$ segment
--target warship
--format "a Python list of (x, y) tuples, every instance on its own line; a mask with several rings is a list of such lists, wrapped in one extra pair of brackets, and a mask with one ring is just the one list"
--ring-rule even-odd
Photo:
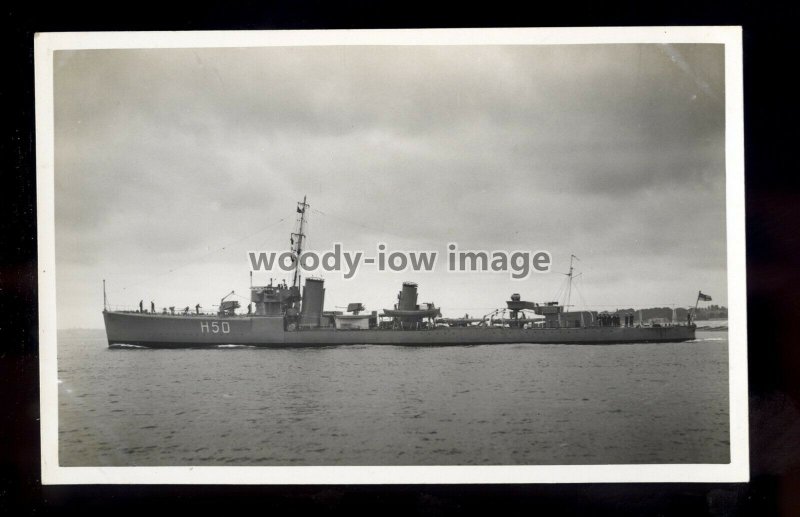
[[(481, 318), (443, 318), (440, 308), (431, 303), (418, 303), (418, 284), (404, 281), (392, 309), (367, 311), (362, 302), (349, 303), (346, 311), (326, 311), (324, 307), (325, 290), (323, 278), (308, 277), (303, 284), (296, 260), (291, 285), (282, 282), (250, 287), (250, 303), (246, 314), (236, 313), (241, 307), (238, 301), (222, 298), (215, 314), (200, 313), (198, 305), (194, 314), (187, 307), (176, 314), (173, 307), (158, 314), (153, 306), (149, 312), (139, 302), (139, 310), (109, 310), (104, 288), (104, 321), (109, 348), (124, 345), (154, 348), (198, 348), (225, 345), (244, 345), (264, 347), (313, 347), (366, 344), (410, 346), (518, 344), (574, 344), (587, 345), (678, 342), (694, 340), (696, 327), (690, 319), (684, 324), (646, 324), (631, 314), (618, 315), (594, 311), (568, 311), (569, 304), (554, 302), (537, 303), (523, 300), (519, 293), (512, 294), (502, 307)], [(290, 237), (294, 257), (300, 257), (303, 250), (308, 204), (305, 199), (297, 204), (298, 228)], [(571, 282), (573, 269), (571, 263), (568, 277)]]

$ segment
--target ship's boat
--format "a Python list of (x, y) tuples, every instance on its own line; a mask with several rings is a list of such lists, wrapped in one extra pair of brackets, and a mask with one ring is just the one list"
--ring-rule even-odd
[[(696, 325), (633, 325), (633, 319), (606, 317), (593, 311), (570, 312), (556, 302), (538, 303), (522, 300), (518, 293), (511, 295), (504, 308), (482, 318), (442, 318), (440, 309), (432, 303), (417, 303), (418, 284), (404, 281), (393, 308), (362, 314), (366, 309), (361, 303), (348, 304), (348, 314), (324, 310), (325, 286), (322, 278), (306, 278), (302, 286), (299, 270), (295, 268), (292, 284), (278, 283), (251, 287), (247, 314), (238, 314), (239, 303), (222, 298), (217, 314), (200, 314), (198, 305), (194, 314), (186, 307), (182, 313), (146, 311), (140, 306), (139, 311), (113, 311), (104, 307), (103, 314), (109, 346), (125, 344), (153, 347), (204, 347), (228, 344), (238, 344), (271, 347), (322, 346), (360, 344), (424, 346), (447, 345), (485, 345), (509, 343), (595, 344), (674, 342), (694, 340)], [(298, 230), (291, 235), (292, 251), (298, 257), (302, 252), (306, 212), (309, 207), (305, 199), (298, 206)], [(569, 277), (573, 278), (571, 263)]]
[(370, 321), (372, 317), (369, 315), (349, 315), (334, 315), (334, 325), (336, 329), (341, 330), (349, 329), (352, 330), (358, 329), (363, 330), (368, 330), (370, 327)]

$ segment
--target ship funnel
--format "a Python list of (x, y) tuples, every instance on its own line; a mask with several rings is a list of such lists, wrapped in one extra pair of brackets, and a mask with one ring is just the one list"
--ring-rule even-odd
[(321, 318), (324, 305), (324, 280), (317, 278), (307, 278), (304, 285), (301, 310), (300, 315), (300, 327), (319, 327), (321, 323)]
[(398, 310), (417, 310), (417, 284), (413, 282), (403, 282), (402, 289), (399, 298)]

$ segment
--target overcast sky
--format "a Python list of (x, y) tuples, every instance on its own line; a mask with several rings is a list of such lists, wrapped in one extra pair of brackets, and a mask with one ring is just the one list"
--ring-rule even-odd
[[(532, 302), (554, 299), (573, 253), (579, 257), (576, 303), (598, 308), (692, 305), (699, 289), (726, 305), (724, 58), (722, 45), (582, 45), (578, 46), (332, 47), (57, 51), (54, 58), (57, 297), (59, 328), (102, 327), (102, 278), (107, 279), (110, 304), (135, 306), (141, 298), (158, 306), (211, 305), (232, 290), (246, 298), (249, 284), (248, 250), (288, 250), (296, 202), (307, 193), (311, 207), (308, 245), (324, 251), (336, 240), (349, 249), (373, 250), (381, 240), (392, 249), (444, 250), (454, 240), (463, 249), (547, 250), (553, 254), (553, 272), (513, 283), (507, 274), (453, 274), (444, 272), (395, 274), (365, 268), (353, 281), (326, 274), (326, 310), (359, 300), (371, 310), (391, 307), (403, 280), (420, 282), (420, 300), (442, 305), (445, 315), (484, 314), (516, 292)], [(255, 275), (259, 284), (269, 275)]]

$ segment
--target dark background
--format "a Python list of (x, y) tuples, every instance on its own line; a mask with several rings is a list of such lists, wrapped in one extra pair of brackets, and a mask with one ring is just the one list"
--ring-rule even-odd
[[(113, 515), (136, 515), (155, 510), (160, 513), (255, 511), (262, 513), (297, 511), (374, 511), (383, 514), (443, 515), (468, 511), (506, 515), (601, 513), (643, 515), (800, 515), (800, 338), (796, 319), (800, 313), (798, 262), (799, 244), (798, 89), (795, 78), (800, 48), (796, 35), (797, 7), (769, 2), (688, 2), (547, 3), (433, 4), (361, 2), (312, 3), (222, 2), (167, 8), (167, 4), (146, 1), (86, 7), (66, 3), (53, 7), (33, 3), (4, 6), (0, 13), (4, 76), (0, 81), (0, 103), (5, 133), (0, 143), (0, 194), (0, 398), (3, 412), (0, 427), (0, 514), (101, 513)], [(746, 200), (751, 482), (740, 484), (586, 484), (577, 485), (236, 487), (232, 486), (40, 486), (40, 472), (38, 388), (33, 33), (53, 31), (394, 28), (565, 26), (637, 26), (642, 25), (743, 25), (746, 146)]]

